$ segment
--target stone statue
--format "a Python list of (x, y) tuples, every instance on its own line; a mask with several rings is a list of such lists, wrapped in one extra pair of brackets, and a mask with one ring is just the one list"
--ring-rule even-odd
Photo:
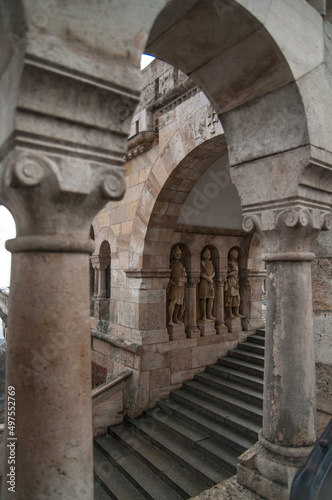
[(184, 288), (187, 281), (187, 273), (181, 259), (182, 254), (180, 248), (176, 245), (171, 254), (171, 262), (170, 266), (171, 270), (171, 275), (167, 290), (167, 299), (169, 300), (168, 311), (169, 320), (167, 325), (171, 326), (174, 324), (183, 324), (182, 320), (185, 308), (184, 303)]
[(215, 287), (213, 279), (215, 275), (215, 269), (210, 257), (211, 257), (210, 249), (206, 248), (202, 255), (201, 264), (201, 268), (200, 281), (198, 289), (198, 295), (200, 304), (201, 318), (202, 321), (213, 320), (217, 320), (212, 315), (212, 310), (214, 301), (215, 293)]
[(227, 279), (225, 285), (225, 301), (226, 317), (232, 319), (245, 317), (239, 314), (240, 299), (239, 286), (239, 282), (238, 275), (239, 275), (237, 258), (238, 260), (238, 252), (235, 248), (230, 251), (229, 256), (227, 275)]

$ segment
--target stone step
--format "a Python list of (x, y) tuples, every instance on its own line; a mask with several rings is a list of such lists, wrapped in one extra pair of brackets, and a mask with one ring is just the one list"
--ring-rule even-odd
[(223, 393), (230, 394), (239, 398), (253, 403), (262, 408), (263, 402), (263, 396), (262, 392), (248, 387), (243, 387), (240, 383), (236, 382), (229, 381), (215, 374), (207, 372), (205, 372), (196, 375), (195, 378), (198, 382), (204, 383), (211, 386), (216, 388)]
[[(117, 500), (144, 500), (145, 498), (132, 484), (129, 480), (124, 477), (119, 470), (118, 471), (103, 454), (94, 445), (94, 474), (97, 481), (103, 485), (103, 490), (107, 492), (108, 496), (105, 498), (109, 498)], [(94, 500), (98, 499), (98, 493), (100, 494), (99, 488)]]
[(220, 364), (208, 366), (205, 373), (211, 373), (230, 381), (234, 382), (238, 382), (243, 388), (248, 387), (252, 388), (258, 391), (263, 395), (263, 380), (259, 377), (246, 373), (242, 373), (235, 369), (229, 368)]
[[(221, 442), (216, 442), (215, 438), (208, 433), (204, 433), (192, 427), (183, 421), (177, 419), (174, 415), (170, 416), (162, 412), (160, 408), (158, 408), (145, 412), (155, 421), (168, 433), (170, 433), (178, 440), (180, 440), (189, 446), (198, 450), (215, 462), (219, 463), (223, 468), (234, 474), (236, 473), (236, 468), (238, 452), (234, 449)], [(215, 454), (213, 451), (213, 447), (210, 442), (216, 443)]]
[(202, 481), (209, 487), (226, 479), (232, 475), (232, 474), (221, 467), (217, 461), (212, 461), (200, 452), (180, 441), (170, 434), (166, 432), (160, 425), (156, 423), (148, 430), (145, 417), (138, 419), (127, 419), (131, 426), (138, 430), (144, 437), (167, 454), (175, 459), (184, 467)]
[[(194, 380), (183, 383), (183, 386), (188, 392), (212, 401), (222, 408), (229, 409), (242, 416), (247, 417), (259, 423), (262, 423), (262, 408), (259, 406), (247, 401), (242, 400), (234, 396), (226, 394), (215, 388)], [(171, 396), (178, 394), (181, 390), (172, 391)]]
[[(100, 484), (95, 480), (94, 483), (94, 500), (111, 500), (111, 498), (106, 492)], [(0, 498), (1, 500), (1, 496)]]
[(240, 455), (250, 447), (256, 443), (255, 439), (251, 439), (247, 436), (243, 435), (238, 431), (237, 432), (233, 429), (224, 424), (204, 415), (199, 413), (192, 409), (168, 399), (158, 402), (158, 407), (147, 412), (150, 416), (156, 420), (164, 427), (168, 426), (180, 431), (184, 434), (182, 428), (198, 430), (199, 435), (207, 435), (212, 437), (221, 443), (233, 449)]
[(213, 438), (208, 438), (210, 439), (203, 440), (197, 443), (196, 449), (204, 455), (213, 461), (217, 461), (225, 470), (229, 471), (231, 475), (235, 475), (237, 471), (237, 463), (238, 453), (231, 449), (225, 446), (220, 446), (220, 443), (216, 442)]
[(231, 357), (238, 359), (257, 365), (264, 366), (264, 356), (257, 354), (248, 352), (239, 348), (235, 349), (233, 349), (228, 351), (228, 356)]
[(173, 402), (182, 404), (197, 411), (201, 414), (205, 415), (234, 429), (257, 440), (258, 438), (258, 433), (261, 427), (259, 423), (254, 420), (248, 418), (241, 415), (230, 408), (223, 407), (207, 399), (202, 398), (187, 391), (172, 391), (171, 396)]
[[(150, 500), (178, 500), (182, 497), (171, 488), (160, 478), (155, 474), (141, 461), (119, 442), (109, 435), (95, 437), (95, 443), (97, 448), (110, 462), (132, 485), (141, 495), (140, 499), (142, 498)], [(118, 473), (114, 482), (118, 483)], [(130, 495), (126, 497), (131, 499), (136, 497)], [(113, 471), (113, 477), (115, 476)]]
[(244, 374), (247, 373), (263, 379), (264, 375), (264, 367), (260, 365), (255, 365), (249, 362), (238, 359), (234, 357), (230, 357), (226, 356), (218, 359), (218, 364), (228, 367), (234, 370), (238, 370), (239, 372)]
[(256, 335), (260, 336), (265, 337), (265, 330), (261, 329), (257, 329), (256, 331)]
[(255, 334), (247, 337), (247, 342), (249, 342), (261, 345), (265, 345), (265, 337), (260, 335)]
[(244, 342), (239, 345), (239, 346), (241, 350), (243, 350), (254, 353), (259, 354), (262, 356), (264, 356), (265, 351), (265, 347), (263, 345), (259, 345), (251, 342)]
[(206, 484), (185, 469), (173, 458), (164, 453), (163, 451), (155, 447), (152, 443), (136, 432), (134, 428), (123, 424), (114, 426), (109, 429), (110, 435), (113, 437), (129, 450), (129, 451), (146, 465), (169, 486), (183, 498), (189, 498), (197, 495), (206, 488)]

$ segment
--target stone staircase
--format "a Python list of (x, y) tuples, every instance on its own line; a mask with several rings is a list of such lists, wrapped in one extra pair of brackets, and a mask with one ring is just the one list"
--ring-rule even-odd
[(105, 500), (109, 498), (119, 500), (176, 500), (194, 497), (204, 490), (236, 474), (237, 457), (257, 441), (262, 422), (264, 346), (264, 330), (259, 330), (235, 349), (229, 351), (227, 356), (218, 360), (217, 364), (210, 366), (202, 373), (196, 375), (194, 379), (183, 384), (182, 388), (172, 392), (169, 399), (159, 401), (156, 408), (146, 411), (142, 418), (134, 419), (126, 418), (123, 424), (110, 427), (107, 435), (95, 438), (94, 454), (95, 490), (95, 500)]

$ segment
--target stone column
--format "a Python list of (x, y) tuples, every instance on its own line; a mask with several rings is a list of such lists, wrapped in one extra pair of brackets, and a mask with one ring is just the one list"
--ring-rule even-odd
[(101, 299), (105, 299), (107, 298), (106, 289), (106, 279), (105, 272), (107, 267), (109, 263), (109, 259), (103, 258), (104, 257), (99, 257), (98, 268), (97, 266), (98, 272), (98, 298)]
[(200, 332), (197, 326), (196, 312), (197, 304), (197, 285), (199, 281), (200, 277), (200, 273), (191, 272), (188, 277), (187, 286), (187, 318), (186, 333), (188, 338), (195, 338), (200, 336)]
[[(89, 237), (91, 220), (109, 199), (122, 194), (125, 188), (124, 169), (99, 164), (57, 153), (47, 154), (42, 151), (33, 152), (20, 146), (12, 148), (2, 165), (1, 200), (12, 212), (17, 226), (17, 238), (7, 242), (7, 248), (13, 253), (9, 310), (10, 333), (8, 337), (6, 382), (9, 395), (15, 397), (15, 428), (7, 423), (6, 440), (15, 450), (15, 498), (37, 498), (41, 500), (67, 498), (93, 499), (91, 379), (89, 310), (89, 258), (94, 244)], [(10, 471), (8, 461), (10, 448), (5, 447), (4, 466), (4, 478)], [(2, 499), (11, 499), (13, 495), (4, 479)], [(72, 174), (79, 171), (74, 184)]]
[(227, 270), (219, 272), (217, 277), (216, 296), (215, 301), (216, 299), (216, 317), (217, 319), (216, 324), (216, 328), (217, 334), (224, 334), (228, 332), (228, 330), (224, 322), (224, 285), (226, 280), (227, 274)]
[[(109, 315), (108, 313), (109, 301), (107, 297), (106, 290), (106, 278), (105, 273), (106, 269), (109, 264), (109, 259), (107, 256), (99, 255), (94, 255), (90, 257), (90, 258), (95, 271), (95, 291), (96, 295), (94, 298), (94, 315), (96, 319), (108, 319)], [(97, 294), (96, 291), (96, 284), (97, 286)]]
[[(266, 322), (263, 427), (258, 445), (244, 454), (240, 461), (237, 479), (268, 499), (288, 499), (290, 486), (296, 469), (302, 464), (316, 440), (315, 367), (312, 316), (311, 269), (310, 263), (314, 256), (311, 250), (313, 240), (321, 229), (331, 228), (331, 214), (321, 211), (295, 207), (281, 212), (274, 211), (263, 215), (251, 215), (244, 218), (244, 229), (253, 229), (254, 224), (261, 233), (265, 250), (264, 259), (267, 263), (267, 317)], [(256, 468), (256, 480), (252, 475)]]
[(266, 276), (266, 270), (246, 270), (244, 278), (244, 285), (242, 288), (241, 296), (242, 310), (244, 317), (241, 321), (242, 323), (243, 329), (247, 331), (266, 328), (262, 315), (262, 297), (263, 283)]
[(97, 266), (98, 256), (93, 255), (90, 258), (94, 273), (94, 288), (93, 299), (96, 299), (98, 295), (98, 271)]

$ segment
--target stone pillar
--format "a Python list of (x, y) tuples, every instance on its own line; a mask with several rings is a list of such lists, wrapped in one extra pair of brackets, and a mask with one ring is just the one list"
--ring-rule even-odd
[(217, 277), (216, 296), (215, 301), (216, 299), (216, 306), (215, 308), (217, 321), (216, 322), (216, 328), (217, 334), (224, 334), (228, 332), (228, 330), (224, 322), (224, 316), (225, 318), (224, 309), (224, 286), (227, 276), (227, 270), (219, 272)]
[(200, 277), (200, 273), (190, 272), (187, 283), (187, 312), (186, 319), (187, 317), (186, 333), (188, 338), (195, 338), (200, 336), (200, 332), (197, 326), (196, 310), (197, 308), (197, 285), (199, 281)]
[(109, 301), (107, 297), (106, 290), (106, 278), (105, 273), (106, 269), (109, 264), (109, 258), (106, 256), (98, 255), (94, 255), (90, 258), (95, 271), (95, 288), (97, 284), (97, 293), (95, 297), (94, 304), (94, 315), (96, 319), (108, 319), (109, 315), (108, 309), (109, 305)]
[(97, 297), (100, 299), (105, 299), (107, 298), (106, 289), (106, 274), (105, 276), (106, 269), (109, 263), (109, 259), (99, 256), (97, 268), (98, 270), (98, 293)]
[[(34, 152), (21, 146), (12, 148), (2, 165), (1, 200), (12, 212), (17, 226), (17, 238), (7, 242), (7, 248), (13, 253), (9, 310), (8, 319), (11, 331), (8, 337), (6, 383), (9, 395), (15, 398), (15, 428), (7, 421), (6, 442), (13, 442), (16, 457), (15, 470), (16, 479), (15, 498), (37, 498), (41, 500), (67, 498), (93, 499), (93, 475), (90, 340), (89, 315), (89, 258), (94, 244), (89, 237), (91, 220), (107, 201), (115, 196), (121, 196), (125, 189), (124, 170), (119, 167), (91, 164), (87, 161), (58, 153), (47, 154), (41, 151)], [(5, 446), (4, 477), (9, 473), (8, 455), (11, 449)], [(2, 499), (10, 499), (13, 495), (3, 480)], [(79, 172), (73, 184), (72, 171)]]
[(98, 256), (94, 256), (94, 255), (90, 257), (90, 258), (93, 269), (94, 279), (94, 288), (93, 299), (96, 299), (98, 295), (98, 275), (97, 262)]
[(243, 329), (247, 331), (266, 328), (262, 315), (262, 296), (263, 284), (266, 277), (266, 270), (246, 270), (244, 278), (244, 285), (242, 286), (241, 295), (242, 312), (244, 317), (241, 321)]
[(331, 228), (331, 215), (326, 212), (296, 207), (279, 212), (271, 210), (269, 214), (245, 216), (243, 228), (251, 230), (255, 226), (261, 233), (266, 253), (263, 258), (267, 263), (267, 311), (265, 345), (264, 399), (263, 410), (263, 427), (258, 445), (244, 454), (240, 459), (238, 471), (238, 481), (248, 486), (264, 497), (270, 499), (285, 500), (289, 498), (289, 490), (295, 471), (303, 462), (316, 440), (315, 368), (314, 357), (314, 342), (312, 321), (311, 260), (315, 257), (311, 250), (313, 240), (321, 229)]

